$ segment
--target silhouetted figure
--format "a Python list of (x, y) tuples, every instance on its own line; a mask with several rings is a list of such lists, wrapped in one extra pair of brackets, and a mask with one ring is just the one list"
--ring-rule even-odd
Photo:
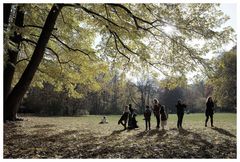
[(135, 113), (135, 109), (133, 109), (131, 104), (129, 104), (129, 111), (130, 111), (128, 123), (128, 129), (133, 129), (138, 128), (137, 122), (136, 119), (137, 114)]
[(99, 124), (108, 124), (108, 122), (105, 116), (104, 115), (102, 119), (100, 123), (99, 121)]
[(205, 112), (206, 118), (205, 123), (205, 127), (207, 127), (207, 123), (210, 116), (211, 119), (211, 127), (213, 127), (213, 118), (214, 110), (213, 112), (214, 106), (214, 102), (212, 101), (212, 97), (208, 97), (206, 103), (206, 108)]
[(149, 127), (149, 130), (151, 130), (151, 122), (150, 124), (151, 116), (151, 111), (149, 106), (147, 105), (145, 110), (144, 113), (144, 117), (146, 128), (147, 131)]
[(161, 105), (160, 105), (158, 100), (155, 98), (153, 101), (153, 112), (155, 116), (157, 121), (157, 125), (156, 128), (159, 128), (160, 122), (160, 111)]
[(184, 114), (184, 110), (186, 107), (186, 105), (181, 103), (183, 102), (180, 100), (178, 100), (178, 102), (176, 106), (177, 110), (178, 121), (177, 122), (177, 128), (182, 128), (182, 122)]
[(124, 127), (124, 131), (126, 128), (127, 122), (129, 115), (129, 107), (127, 106), (125, 106), (124, 111), (119, 121), (118, 120), (118, 124), (122, 124)]
[(167, 115), (165, 110), (165, 106), (163, 105), (161, 108), (160, 112), (161, 118), (161, 126), (164, 131), (164, 128), (167, 124)]

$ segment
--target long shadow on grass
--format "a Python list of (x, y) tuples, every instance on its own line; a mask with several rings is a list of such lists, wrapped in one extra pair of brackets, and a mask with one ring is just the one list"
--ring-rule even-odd
[[(219, 155), (214, 154), (211, 152), (215, 151), (214, 145), (211, 141), (211, 139), (204, 139), (205, 136), (202, 135), (195, 132), (190, 132), (192, 131), (181, 129), (183, 130), (179, 130), (179, 138), (182, 139), (181, 144), (182, 145), (186, 145), (191, 148), (198, 147), (197, 149), (193, 151), (193, 149), (190, 154), (190, 155), (193, 154), (194, 158), (214, 158), (218, 157), (219, 159)], [(189, 156), (187, 155), (182, 158), (186, 158)], [(192, 136), (192, 138), (188, 138), (191, 136)]]
[[(201, 137), (203, 136), (197, 133), (193, 132), (192, 132), (188, 130), (183, 129), (179, 129), (179, 134), (180, 138), (184, 138), (188, 141), (194, 145), (197, 144), (195, 145), (204, 144), (205, 146), (209, 146), (210, 148), (214, 146), (209, 142)], [(191, 139), (187, 139), (189, 138), (188, 135), (192, 135), (193, 138)]]
[(140, 139), (145, 136), (151, 136), (158, 135), (158, 137), (162, 137), (166, 132), (166, 130), (152, 129), (154, 130), (139, 132), (141, 133), (136, 134), (136, 138), (139, 139)]
[(117, 135), (124, 131), (126, 130), (124, 129), (120, 130), (115, 130), (111, 133), (110, 137), (111, 136)]
[(189, 151), (186, 153), (180, 156), (180, 158), (187, 158), (191, 157), (198, 158), (215, 158), (213, 157), (217, 155), (212, 155), (211, 151), (214, 147), (214, 145), (208, 140), (203, 138), (204, 136), (195, 132), (190, 131), (185, 129), (178, 129), (179, 133), (175, 137), (179, 142), (179, 146), (182, 146), (181, 150), (182, 149), (196, 148), (194, 149), (196, 150)]
[[(46, 133), (46, 129), (44, 126), (44, 129), (39, 129), (35, 130), (32, 134), (26, 134), (22, 129), (18, 129), (15, 133), (12, 129), (11, 135), (4, 139), (5, 148), (8, 150), (11, 149), (11, 152), (4, 152), (4, 158), (36, 158), (37, 154), (39, 156), (37, 158), (46, 157), (50, 158), (54, 158), (56, 153), (65, 156), (73, 158), (73, 157), (77, 157), (78, 153), (72, 153), (76, 148), (79, 143), (79, 141), (75, 139), (77, 138), (72, 138), (72, 135), (77, 136), (80, 132), (77, 130), (66, 130), (62, 132), (55, 132), (55, 134), (48, 134), (48, 130)], [(85, 140), (91, 141), (92, 137), (91, 134), (87, 134), (87, 139)], [(37, 153), (33, 151), (37, 148), (35, 147), (42, 148), (37, 152), (39, 153)], [(19, 152), (20, 147), (21, 148), (21, 152)]]
[(42, 125), (36, 125), (31, 128), (46, 128), (55, 127), (57, 125), (51, 124), (46, 124)]
[(224, 129), (216, 127), (213, 127), (212, 129), (220, 133), (221, 134), (231, 137), (232, 137), (236, 138), (237, 137), (228, 131)]

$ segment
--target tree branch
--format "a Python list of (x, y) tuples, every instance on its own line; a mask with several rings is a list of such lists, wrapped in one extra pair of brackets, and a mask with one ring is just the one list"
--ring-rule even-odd
[(65, 6), (71, 7), (80, 8), (87, 13), (91, 15), (95, 18), (97, 17), (102, 19), (111, 24), (121, 29), (123, 29), (127, 31), (128, 33), (129, 31), (129, 30), (123, 26), (121, 26), (114, 22), (115, 21), (110, 20), (110, 18), (107, 18), (102, 15), (91, 10), (84, 7), (80, 4), (65, 4)]
[[(51, 53), (55, 55), (59, 63), (61, 67), (61, 70), (62, 68), (61, 64), (62, 66), (62, 64), (66, 64), (70, 62), (72, 60), (66, 61), (65, 62), (60, 60), (59, 56), (52, 48), (48, 47), (45, 48), (50, 51), (51, 51)], [(31, 44), (35, 46), (37, 43), (38, 42), (35, 42), (29, 39), (24, 38), (23, 37), (21, 41), (24, 41)]]
[(30, 61), (29, 58), (25, 58), (18, 60), (16, 63), (16, 65), (21, 62), (24, 61)]
[(121, 8), (127, 12), (130, 16), (131, 17), (133, 18), (135, 25), (137, 28), (138, 29), (144, 28), (138, 24), (138, 20), (144, 23), (149, 25), (153, 25), (156, 21), (155, 19), (153, 22), (150, 22), (139, 17), (138, 17), (131, 12), (128, 8), (121, 4), (117, 4), (109, 3), (108, 5), (117, 7)]
[[(133, 103), (139, 107), (141, 107), (135, 100), (132, 95), (131, 91), (129, 91), (129, 97), (132, 101)], [(128, 89), (130, 89), (130, 86), (132, 85), (127, 84)], [(134, 83), (134, 85), (135, 85), (135, 84)]]
[(118, 52), (123, 56), (128, 59), (128, 62), (130, 62), (130, 58), (127, 56), (122, 52), (120, 50), (118, 47), (117, 39), (115, 35), (111, 33), (114, 37), (114, 40), (115, 46)]
[(66, 24), (64, 17), (62, 13), (62, 9), (60, 12), (60, 13), (64, 23)]
[(105, 3), (104, 5), (106, 13), (107, 19), (109, 19), (110, 15), (108, 11), (107, 6)]
[(88, 53), (82, 50), (77, 48), (73, 48), (69, 46), (57, 37), (56, 35), (52, 34), (53, 37), (65, 47), (70, 51), (75, 51), (76, 52), (77, 51), (82, 53), (86, 55), (86, 57), (87, 55), (90, 60), (92, 60), (92, 59)]
[[(138, 28), (136, 29), (141, 29), (149, 32), (153, 35), (155, 34), (146, 28), (139, 25), (138, 22), (139, 21), (140, 21), (146, 24), (150, 25), (150, 27), (156, 27), (152, 25), (159, 20), (155, 20), (151, 22), (150, 22), (134, 15), (129, 9), (124, 6), (120, 4), (105, 4), (107, 5), (115, 7), (119, 7), (126, 11), (133, 19), (136, 27)], [(74, 7), (78, 7), (80, 8), (87, 13), (94, 16), (94, 18), (98, 17), (98, 18), (102, 19), (115, 26), (119, 28), (124, 29), (129, 32), (129, 30), (117, 24), (108, 18), (107, 18), (102, 15), (84, 7), (80, 4), (67, 4), (64, 6)], [(110, 34), (114, 36), (114, 41), (116, 49), (119, 53), (129, 60), (130, 60), (130, 58), (122, 52), (120, 50), (118, 46), (118, 42), (120, 42), (120, 43), (123, 47), (124, 48), (131, 53), (135, 54), (135, 55), (139, 56), (139, 54), (130, 49), (127, 45), (124, 44), (124, 43), (115, 31), (112, 31), (106, 24), (106, 28), (109, 30)], [(70, 50), (77, 51), (79, 50), (75, 49), (72, 49), (66, 44), (60, 40), (55, 36), (55, 40), (56, 39), (67, 48)], [(150, 62), (145, 59), (142, 59), (145, 61), (162, 73), (165, 75), (163, 71)], [(81, 50), (80, 52), (82, 52)]]
[(111, 34), (113, 34), (114, 37), (119, 41), (122, 46), (130, 52), (136, 55), (139, 55), (137, 53), (133, 51), (126, 45), (125, 45), (121, 39), (116, 32), (115, 32), (110, 29), (109, 30)]

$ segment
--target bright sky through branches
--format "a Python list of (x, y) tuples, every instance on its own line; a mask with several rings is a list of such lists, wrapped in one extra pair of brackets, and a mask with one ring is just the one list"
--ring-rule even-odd
[[(235, 30), (235, 34), (237, 30), (237, 4), (229, 3), (230, 4), (225, 3), (221, 3), (220, 5), (220, 9), (228, 16), (229, 16), (229, 20), (228, 20), (220, 27), (223, 28), (229, 26), (230, 26)], [(197, 72), (191, 72), (187, 74), (188, 82), (189, 84), (193, 83), (194, 79), (193, 81), (193, 76), (199, 73)], [(224, 46), (223, 48), (225, 51), (229, 51), (232, 47), (236, 45), (236, 42), (233, 42), (229, 43), (230, 44)], [(212, 57), (216, 56), (216, 54), (208, 53), (205, 58), (211, 59)]]
[(233, 27), (236, 32), (237, 28), (237, 5), (235, 4), (227, 4), (225, 3), (220, 5), (220, 9), (227, 15), (231, 18), (226, 22), (224, 26), (229, 26)]
[[(229, 26), (231, 27), (235, 30), (235, 34), (237, 30), (237, 17), (236, 19), (237, 13), (237, 4), (231, 3), (221, 3), (220, 6), (220, 10), (222, 10), (223, 11), (225, 15), (229, 16), (229, 20), (228, 20), (220, 27), (218, 28), (222, 29)], [(198, 72), (189, 72), (186, 76), (188, 80), (189, 85), (190, 84), (194, 82), (194, 76), (197, 75), (196, 77), (201, 76), (201, 72), (200, 71)], [(236, 45), (236, 42), (230, 42), (229, 44), (225, 45), (223, 45), (222, 49), (219, 49), (219, 51), (227, 51), (231, 49), (232, 47)], [(171, 26), (167, 26), (163, 29), (165, 30), (169, 33), (174, 34), (174, 33), (176, 34), (175, 30)], [(209, 59), (210, 59), (217, 56), (219, 54), (214, 54), (210, 52), (203, 57)], [(205, 43), (200, 41), (202, 40), (192, 40), (191, 44), (194, 44), (198, 46), (202, 44), (204, 44)], [(131, 75), (126, 75), (130, 77), (130, 80), (135, 81), (136, 81), (136, 78)], [(163, 79), (161, 76), (159, 79)]]

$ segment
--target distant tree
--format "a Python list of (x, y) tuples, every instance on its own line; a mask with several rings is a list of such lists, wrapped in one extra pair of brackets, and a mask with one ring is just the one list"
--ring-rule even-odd
[(150, 98), (150, 92), (152, 85), (150, 78), (145, 76), (141, 73), (142, 77), (137, 81), (136, 86), (138, 90), (140, 98), (139, 96), (139, 98), (140, 104), (139, 102), (140, 107), (138, 108), (140, 108), (139, 112), (142, 113), (144, 112), (146, 104), (148, 104), (149, 106), (150, 100), (149, 102)]
[(184, 102), (186, 103), (184, 93), (184, 89), (179, 87), (177, 87), (173, 89), (164, 88), (166, 89), (162, 90), (162, 94), (159, 101), (160, 101), (160, 104), (165, 105), (166, 108), (168, 109), (169, 113), (176, 113), (176, 109), (175, 105), (176, 105), (178, 100), (180, 99)]
[(186, 101), (189, 106), (188, 110), (190, 111), (188, 112), (204, 112), (205, 108), (205, 105), (206, 99), (208, 95), (208, 91), (206, 83), (202, 80), (200, 81), (198, 81), (193, 84), (189, 85), (188, 86), (186, 90), (185, 95)]
[(236, 55), (237, 53), (236, 48), (238, 47), (234, 46), (230, 51), (224, 53), (217, 58), (214, 62), (214, 68), (215, 70), (212, 75), (209, 79), (208, 82), (213, 88), (213, 99), (216, 100), (218, 106), (222, 107), (223, 108), (228, 111), (236, 111), (236, 106), (237, 92), (237, 81), (236, 83), (237, 75), (236, 71), (237, 63), (237, 59)]
[(90, 106), (85, 106), (87, 99), (87, 97), (85, 100), (79, 99), (74, 98), (68, 95), (67, 90), (59, 92), (54, 91), (54, 86), (48, 83), (44, 83), (44, 87), (42, 88), (34, 87), (30, 88), (28, 92), (23, 101), (23, 106), (32, 113), (36, 114), (37, 115), (64, 115), (68, 116), (77, 115), (82, 115), (89, 114), (89, 110)]

